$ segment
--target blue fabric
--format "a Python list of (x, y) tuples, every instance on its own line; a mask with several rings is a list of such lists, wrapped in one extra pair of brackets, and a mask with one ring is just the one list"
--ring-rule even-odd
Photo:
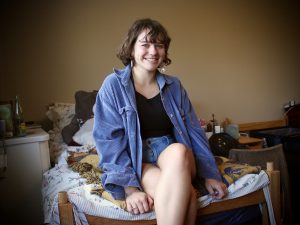
[(166, 136), (157, 137), (153, 137), (143, 140), (143, 163), (147, 163), (156, 164), (159, 156), (162, 151), (166, 149), (169, 145), (175, 142), (174, 138), (170, 135), (164, 135)]
[[(142, 189), (140, 183), (142, 168), (142, 142), (134, 89), (131, 79), (131, 67), (127, 66), (124, 70), (114, 70), (114, 72), (106, 77), (99, 91), (96, 99), (94, 128), (93, 133), (100, 160), (99, 166), (104, 172), (101, 178), (104, 188), (116, 199), (125, 199), (124, 187), (131, 186)], [(221, 180), (214, 158), (209, 148), (208, 142), (204, 131), (200, 126), (198, 119), (193, 109), (187, 94), (180, 82), (176, 77), (162, 74), (157, 71), (156, 78), (159, 86), (161, 97), (164, 107), (174, 126), (173, 131), (173, 135), (177, 142), (184, 144), (193, 150), (195, 157), (197, 168), (197, 174), (203, 178), (212, 178)]]

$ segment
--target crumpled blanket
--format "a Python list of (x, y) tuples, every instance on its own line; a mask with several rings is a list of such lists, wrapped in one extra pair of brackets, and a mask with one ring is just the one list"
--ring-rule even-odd
[[(102, 171), (98, 168), (99, 158), (95, 147), (88, 152), (80, 153), (74, 152), (70, 152), (68, 157), (67, 162), (70, 168), (74, 171), (79, 173), (81, 177), (85, 178), (88, 184), (96, 184), (95, 187), (91, 191), (92, 194), (95, 194), (113, 203), (123, 209), (127, 208), (124, 200), (115, 200), (109, 192), (105, 191), (102, 185), (100, 179)], [(247, 174), (253, 173), (258, 174), (261, 170), (260, 166), (251, 166), (247, 164), (236, 163), (227, 158), (220, 156), (215, 156), (215, 160), (224, 183), (228, 186), (233, 183), (241, 177)], [(196, 190), (198, 197), (200, 197), (202, 191)]]
[(257, 174), (261, 171), (261, 167), (259, 166), (254, 166), (244, 163), (238, 163), (227, 158), (220, 156), (215, 156), (215, 160), (224, 183), (228, 186), (233, 183), (241, 177), (247, 174)]
[(85, 178), (88, 185), (89, 184), (96, 184), (94, 188), (92, 188), (91, 193), (91, 194), (95, 194), (113, 203), (123, 209), (125, 209), (126, 205), (125, 201), (119, 200), (115, 200), (111, 195), (109, 192), (105, 191), (101, 183), (100, 179), (102, 171), (98, 167), (99, 161), (99, 157), (95, 148), (94, 148), (87, 152), (79, 152), (81, 153), (74, 152), (70, 152), (67, 161), (68, 165), (72, 168), (72, 170), (79, 173), (81, 177)]

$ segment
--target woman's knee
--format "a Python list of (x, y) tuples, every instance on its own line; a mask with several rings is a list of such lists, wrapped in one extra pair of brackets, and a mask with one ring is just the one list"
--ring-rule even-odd
[(171, 147), (170, 151), (172, 155), (172, 160), (175, 160), (175, 162), (180, 163), (186, 163), (190, 160), (189, 157), (190, 150), (184, 145), (180, 143), (175, 143), (169, 146)]
[(170, 165), (174, 165), (175, 168), (180, 169), (188, 169), (192, 171), (194, 170), (195, 164), (193, 154), (191, 150), (186, 146), (180, 143), (173, 143), (164, 151), (163, 151), (159, 157), (158, 162), (159, 166)]

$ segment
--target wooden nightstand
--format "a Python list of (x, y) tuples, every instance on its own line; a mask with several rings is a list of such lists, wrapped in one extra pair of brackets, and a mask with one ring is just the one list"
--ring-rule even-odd
[(39, 128), (35, 129), (28, 129), (26, 137), (21, 137), (6, 139), (5, 141), (7, 152), (7, 169), (5, 178), (0, 179), (0, 212), (1, 224), (22, 224), (39, 225), (43, 222), (41, 190), (42, 184), (42, 176), (44, 172), (50, 168), (49, 146), (48, 145), (49, 135), (43, 130)]
[(263, 148), (263, 139), (250, 137), (248, 136), (240, 136), (238, 140), (240, 144), (242, 144), (246, 145), (250, 148), (252, 149), (256, 149)]

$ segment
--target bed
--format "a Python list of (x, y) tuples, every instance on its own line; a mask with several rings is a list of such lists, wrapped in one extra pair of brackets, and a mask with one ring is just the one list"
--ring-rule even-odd
[[(42, 188), (44, 221), (45, 224), (60, 224), (64, 225), (79, 224), (83, 225), (106, 224), (128, 225), (141, 224), (156, 224), (155, 217), (155, 212), (146, 213), (141, 215), (134, 215), (130, 214), (124, 210), (124, 202), (120, 201), (114, 201), (109, 194), (102, 190), (101, 186), (98, 182), (83, 174), (78, 168), (74, 169), (73, 165), (89, 165), (94, 175), (99, 176), (96, 166), (97, 162), (94, 143), (91, 134), (91, 129), (93, 122), (93, 106), (95, 99), (96, 91), (89, 92), (81, 91), (75, 92), (75, 103), (56, 103), (50, 106), (47, 115), (53, 124), (52, 129), (48, 131), (50, 138), (49, 145), (52, 168), (43, 174), (43, 184)], [(265, 171), (253, 166), (236, 164), (239, 168), (238, 172), (232, 173), (224, 173), (224, 165), (231, 166), (233, 162), (225, 158), (221, 157), (217, 159), (221, 161), (218, 165), (223, 177), (228, 183), (229, 196), (219, 202), (208, 195), (204, 195), (198, 198), (199, 207), (198, 212), (199, 218), (238, 209), (259, 205), (262, 212), (262, 224), (280, 224), (280, 219), (273, 210), (271, 196), (276, 196), (279, 188), (278, 171)], [(269, 188), (271, 184), (273, 188)]]

